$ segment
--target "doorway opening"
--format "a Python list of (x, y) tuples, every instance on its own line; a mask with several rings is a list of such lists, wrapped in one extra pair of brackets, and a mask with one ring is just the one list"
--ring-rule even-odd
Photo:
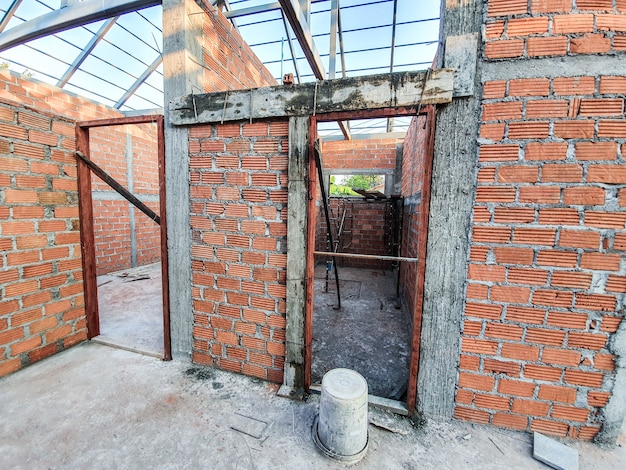
[[(309, 192), (314, 196), (309, 203), (309, 246), (313, 247), (307, 259), (307, 302), (305, 383), (316, 390), (326, 372), (335, 368), (348, 368), (359, 372), (368, 382), (370, 401), (389, 405), (398, 412), (411, 412), (415, 405), (427, 228), (434, 131), (434, 106), (418, 109), (360, 113), (356, 116), (344, 113), (311, 117), (310, 134), (312, 143), (309, 173), (318, 177)], [(405, 132), (357, 135), (348, 140), (318, 138), (318, 122), (341, 119), (352, 120), (359, 118), (392, 118), (413, 113)]]
[(85, 122), (77, 124), (77, 151), (81, 234), (88, 337), (96, 342), (165, 359), (171, 359), (169, 324), (168, 267), (165, 216), (163, 118), (159, 116), (141, 116), (137, 117)]

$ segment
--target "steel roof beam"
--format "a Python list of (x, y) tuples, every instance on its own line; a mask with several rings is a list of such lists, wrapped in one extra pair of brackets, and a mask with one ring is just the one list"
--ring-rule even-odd
[(120, 16), (116, 16), (109, 19), (105, 22), (80, 53), (71, 65), (57, 83), (57, 86), (61, 88), (64, 87), (76, 71), (105, 35), (115, 23)]
[(305, 14), (302, 10), (298, 0), (278, 0), (281, 6), (287, 19), (289, 22), (301, 46), (309, 64), (316, 78), (320, 80), (324, 79), (325, 73), (323, 63), (314, 43), (309, 24), (305, 18)]
[(134, 11), (161, 4), (161, 0), (86, 0), (58, 10), (45, 14), (14, 27), (0, 34), (0, 52), (20, 44), (49, 35), (61, 32), (69, 29)]
[[(331, 0), (331, 16), (330, 31), (329, 54), (329, 79), (334, 79), (336, 74), (337, 37), (339, 20), (339, 15), (340, 9), (339, 0)], [(344, 136), (347, 140), (351, 140), (351, 135), (348, 121), (338, 121), (339, 128)], [(345, 73), (343, 75), (345, 78)]]
[(14, 15), (23, 0), (14, 0), (13, 2), (6, 11), (0, 23), (0, 33), (5, 29), (7, 25)]
[(283, 21), (283, 25), (286, 33), (287, 38), (291, 56), (298, 84), (302, 83), (300, 77), (299, 69), (292, 41), (291, 32), (290, 34), (289, 27), (287, 21), (283, 12), (281, 10), (281, 16)]
[(128, 90), (124, 94), (117, 102), (114, 106), (117, 109), (121, 108), (124, 104), (137, 90), (145, 81), (159, 66), (163, 61), (162, 55), (159, 55), (153, 62), (142, 74)]

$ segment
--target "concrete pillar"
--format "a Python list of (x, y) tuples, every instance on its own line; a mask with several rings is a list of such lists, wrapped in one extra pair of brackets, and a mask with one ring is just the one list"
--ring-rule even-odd
[(190, 202), (188, 141), (189, 127), (175, 127), (170, 124), (169, 113), (169, 102), (174, 98), (202, 91), (202, 68), (198, 64), (203, 63), (202, 52), (202, 27), (204, 12), (194, 0), (163, 0), (163, 56), (165, 119), (165, 161), (166, 199), (169, 270), (170, 319), (171, 329), (172, 353), (174, 357), (190, 358), (192, 347), (192, 328), (191, 261)]

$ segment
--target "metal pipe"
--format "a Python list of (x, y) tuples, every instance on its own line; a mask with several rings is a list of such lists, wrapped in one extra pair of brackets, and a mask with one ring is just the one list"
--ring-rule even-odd
[(330, 256), (344, 258), (365, 259), (376, 260), (391, 261), (414, 262), (412, 263), (418, 262), (419, 258), (398, 257), (382, 255), (370, 255), (350, 253), (342, 253), (314, 251), (314, 255), (319, 256)]
[[(328, 201), (324, 182), (321, 158), (321, 154), (319, 146), (319, 141), (316, 141), (314, 145), (315, 161), (317, 169), (324, 209), (327, 227), (327, 235), (331, 248), (334, 247), (334, 244), (331, 226)], [(338, 304), (337, 309), (341, 309), (341, 305), (340, 288), (338, 272), (336, 263), (335, 254), (331, 253), (332, 257), (336, 283)]]

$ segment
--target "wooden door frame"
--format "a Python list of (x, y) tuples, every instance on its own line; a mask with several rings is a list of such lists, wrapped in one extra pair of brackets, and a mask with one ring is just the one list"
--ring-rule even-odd
[(325, 114), (311, 115), (309, 129), (309, 187), (307, 238), (306, 269), (306, 290), (304, 340), (305, 347), (304, 362), (304, 387), (308, 392), (311, 384), (312, 355), (314, 276), (314, 254), (317, 216), (316, 212), (317, 170), (314, 156), (314, 143), (317, 138), (317, 123), (322, 122), (357, 119), (384, 118), (421, 115), (426, 117), (427, 135), (425, 153), (424, 171), (422, 175), (422, 194), (419, 221), (421, 235), (418, 240), (418, 254), (415, 305), (412, 313), (413, 323), (411, 338), (411, 347), (406, 405), (410, 414), (414, 413), (416, 406), (418, 373), (420, 356), (419, 352), (422, 324), (424, 279), (425, 280), (429, 214), (434, 147), (436, 108), (433, 104), (422, 107), (412, 107), (390, 108), (352, 112), (338, 112)]
[[(168, 262), (166, 212), (164, 129), (164, 117), (160, 115), (146, 115), (133, 117), (77, 122), (76, 127), (76, 149), (89, 159), (90, 154), (89, 143), (89, 129), (96, 127), (103, 127), (155, 123), (157, 127), (157, 145), (159, 192), (159, 202), (162, 288), (164, 340), (164, 360), (172, 360), (171, 349)], [(91, 178), (91, 170), (81, 159), (77, 158), (77, 169), (81, 244), (87, 335), (89, 339), (99, 335), (100, 331), (97, 290), (97, 278)]]

